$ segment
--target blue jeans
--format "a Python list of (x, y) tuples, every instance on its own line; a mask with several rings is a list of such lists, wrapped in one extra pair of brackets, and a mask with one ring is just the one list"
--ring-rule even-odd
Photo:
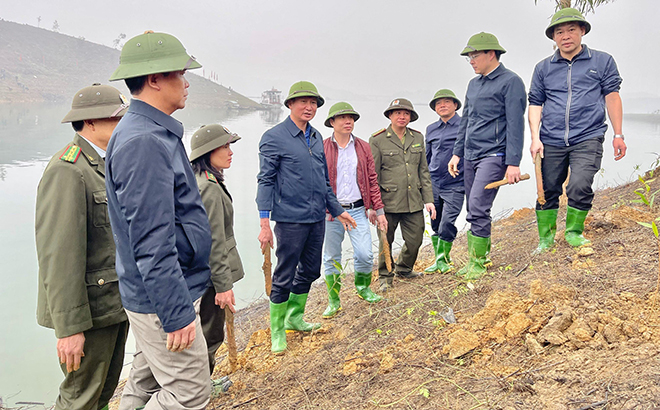
[[(357, 226), (348, 232), (354, 252), (354, 271), (364, 273), (371, 272), (373, 265), (373, 257), (371, 233), (368, 219), (366, 215), (364, 206), (358, 208), (345, 210), (356, 220)], [(342, 261), (341, 253), (345, 230), (341, 222), (334, 220), (325, 222), (325, 241), (323, 254), (324, 268), (325, 275), (339, 274), (340, 272), (336, 267), (335, 262), (340, 265)]]
[(497, 193), (499, 189), (484, 189), (487, 184), (500, 180), (504, 177), (507, 168), (504, 156), (491, 156), (473, 161), (465, 160), (465, 190), (467, 202), (467, 210), (468, 212), (466, 220), (472, 225), (470, 229), (473, 235), (484, 238), (491, 236), (491, 209)]

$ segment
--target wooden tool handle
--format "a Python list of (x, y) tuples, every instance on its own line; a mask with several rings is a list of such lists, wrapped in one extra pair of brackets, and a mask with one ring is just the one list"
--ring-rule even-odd
[(544, 205), (546, 202), (544, 192), (542, 174), (542, 162), (540, 153), (537, 153), (534, 159), (535, 165), (535, 171), (537, 190), (537, 200), (540, 205)]
[[(502, 179), (502, 180), (490, 183), (486, 185), (484, 189), (492, 189), (497, 188), (501, 186), (506, 185), (508, 184), (508, 180), (509, 179), (506, 178)], [(530, 175), (528, 174), (524, 174), (520, 176), (520, 181), (526, 180), (530, 179)]]
[(225, 313), (226, 329), (227, 337), (228, 357), (230, 368), (231, 374), (235, 371), (237, 367), (237, 349), (234, 328), (234, 314), (227, 305), (224, 309)]
[(386, 232), (379, 229), (378, 230), (379, 234), (381, 237), (381, 242), (383, 246), (383, 252), (385, 260), (386, 266), (389, 272), (392, 272), (392, 268), (391, 251), (389, 241), (388, 243)]
[(264, 274), (265, 282), (265, 291), (267, 296), (270, 296), (271, 292), (272, 283), (271, 270), (272, 266), (271, 261), (271, 250), (270, 246), (266, 245), (265, 249), (262, 249), (262, 253), (264, 256), (264, 260), (262, 268)]

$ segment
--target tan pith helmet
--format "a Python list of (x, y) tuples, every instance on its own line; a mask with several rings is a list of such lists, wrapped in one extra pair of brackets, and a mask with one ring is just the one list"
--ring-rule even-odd
[(410, 112), (411, 118), (410, 122), (416, 121), (419, 117), (419, 116), (414, 109), (413, 104), (409, 100), (401, 98), (396, 98), (398, 99), (393, 100), (388, 107), (384, 112), (385, 117), (389, 119), (389, 116), (392, 111), (399, 110), (406, 110)]
[(70, 110), (62, 120), (61, 123), (67, 123), (85, 120), (121, 117), (124, 115), (129, 105), (128, 101), (119, 90), (111, 86), (96, 83), (91, 86), (86, 87), (80, 90), (74, 95)]
[(190, 160), (191, 162), (214, 150), (227, 144), (228, 143), (234, 143), (242, 138), (225, 127), (219, 124), (212, 124), (210, 125), (202, 125), (201, 128), (194, 133), (191, 139), (191, 149)]

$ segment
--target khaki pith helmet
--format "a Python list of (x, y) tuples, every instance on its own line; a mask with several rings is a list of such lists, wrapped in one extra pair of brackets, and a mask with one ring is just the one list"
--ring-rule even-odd
[(457, 105), (456, 110), (460, 109), (462, 105), (460, 100), (455, 96), (454, 92), (448, 89), (442, 89), (437, 91), (432, 99), (429, 104), (431, 109), (435, 112), (435, 107), (437, 100), (444, 98), (449, 98), (454, 100)]
[(292, 100), (296, 98), (303, 97), (315, 97), (317, 100), (317, 107), (321, 107), (325, 101), (318, 92), (316, 86), (310, 82), (306, 81), (299, 81), (291, 86), (289, 93), (284, 102), (284, 106), (288, 107), (288, 103)]
[(554, 39), (554, 28), (559, 25), (570, 22), (578, 22), (583, 24), (585, 28), (585, 34), (589, 33), (591, 29), (591, 25), (586, 20), (580, 11), (574, 8), (563, 8), (554, 14), (551, 20), (550, 24), (546, 29), (545, 34), (550, 40)]
[(468, 41), (467, 45), (460, 54), (465, 56), (472, 52), (479, 51), (484, 51), (493, 50), (500, 51), (503, 55), (507, 51), (500, 45), (498, 40), (496, 36), (489, 33), (482, 32), (472, 36)]
[(345, 102), (338, 102), (331, 107), (327, 118), (323, 124), (327, 127), (332, 127), (330, 120), (337, 116), (342, 115), (353, 115), (355, 122), (361, 117), (353, 108), (349, 103)]
[(227, 144), (228, 143), (234, 143), (242, 138), (225, 127), (219, 124), (212, 124), (210, 125), (204, 125), (194, 133), (191, 139), (191, 149), (190, 160), (191, 162), (214, 150)]
[(120, 65), (111, 76), (110, 81), (132, 78), (152, 74), (194, 69), (202, 67), (194, 58), (188, 54), (180, 41), (170, 34), (148, 31), (143, 34), (134, 37), (127, 41), (123, 47), (120, 57)]
[(389, 116), (392, 111), (399, 110), (406, 110), (410, 112), (411, 118), (410, 122), (416, 121), (419, 117), (419, 116), (414, 109), (412, 104), (408, 99), (399, 98), (392, 101), (389, 106), (384, 112), (385, 117), (389, 119)]
[(128, 100), (114, 87), (96, 83), (91, 86), (83, 88), (75, 94), (72, 102), (71, 109), (61, 121), (63, 123), (76, 122), (76, 121), (122, 117), (125, 113), (129, 105)]

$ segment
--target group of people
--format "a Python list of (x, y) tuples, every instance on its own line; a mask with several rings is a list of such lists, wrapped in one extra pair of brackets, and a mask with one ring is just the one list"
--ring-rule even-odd
[[(456, 274), (471, 281), (486, 273), (489, 262), (491, 225), (490, 210), (498, 190), (484, 190), (488, 183), (504, 179), (510, 184), (520, 181), (526, 101), (532, 137), (531, 154), (541, 156), (546, 204), (536, 204), (540, 252), (553, 247), (562, 185), (570, 171), (565, 239), (573, 247), (589, 243), (581, 233), (593, 199), (592, 180), (600, 167), (608, 113), (615, 134), (613, 144), (617, 161), (626, 154), (622, 131), (621, 80), (612, 56), (586, 47), (581, 39), (592, 28), (577, 9), (565, 8), (555, 14), (545, 34), (557, 44), (556, 52), (536, 65), (528, 95), (521, 79), (498, 61), (506, 51), (493, 34), (481, 33), (472, 36), (462, 52), (476, 73), (462, 102), (448, 89), (439, 90), (428, 104), (440, 117), (422, 133), (407, 127), (419, 117), (410, 100), (395, 98), (383, 112), (391, 123), (365, 141), (352, 134), (360, 115), (348, 102), (333, 104), (323, 125), (334, 131), (326, 140), (310, 123), (325, 102), (315, 86), (306, 80), (293, 84), (284, 103), (291, 113), (284, 121), (264, 133), (259, 144), (260, 167), (256, 199), (261, 228), (258, 238), (262, 248), (277, 246), (270, 298), (271, 351), (282, 355), (287, 349), (286, 330), (309, 332), (322, 326), (303, 320), (311, 284), (324, 273), (329, 303), (322, 316), (330, 319), (342, 309), (339, 296), (344, 275), (341, 246), (347, 232), (353, 246), (354, 280), (357, 296), (372, 304), (383, 298), (371, 289), (373, 261), (370, 221), (379, 233), (378, 278), (382, 295), (392, 287), (394, 276), (410, 279), (424, 274), (413, 270), (425, 227), (424, 209), (431, 219), (434, 262), (424, 271), (447, 273), (453, 269), (450, 253), (457, 231), (455, 222), (465, 200), (468, 213), (468, 261)], [(224, 309), (234, 310), (233, 284), (245, 275), (234, 237), (232, 198), (224, 183), (223, 171), (232, 165), (232, 145), (241, 138), (219, 124), (204, 125), (193, 134), (189, 157), (182, 143), (183, 125), (170, 115), (186, 105), (189, 85), (184, 76), (186, 70), (202, 67), (174, 36), (162, 33), (146, 32), (127, 41), (111, 81), (124, 80), (133, 98), (130, 103), (113, 87), (96, 84), (78, 91), (64, 122), (73, 124), (74, 140), (53, 156), (44, 173), (37, 192), (36, 237), (39, 268), (38, 324), (55, 329), (58, 355), (64, 375), (55, 409), (106, 409), (120, 377), (129, 322), (136, 339), (136, 350), (119, 409), (203, 409), (209, 402), (216, 351), (224, 339)], [(405, 242), (395, 262), (388, 251), (398, 226)]]

